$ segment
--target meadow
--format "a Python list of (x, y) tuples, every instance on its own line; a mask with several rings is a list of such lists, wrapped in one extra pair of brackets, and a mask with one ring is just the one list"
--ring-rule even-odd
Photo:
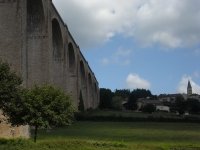
[(16, 140), (0, 140), (0, 150), (200, 150), (200, 124), (194, 123), (169, 123), (147, 122), (87, 122), (81, 121), (83, 122), (76, 122), (71, 126), (49, 130), (40, 130), (38, 140), (36, 144), (31, 140), (24, 140), (20, 139)]

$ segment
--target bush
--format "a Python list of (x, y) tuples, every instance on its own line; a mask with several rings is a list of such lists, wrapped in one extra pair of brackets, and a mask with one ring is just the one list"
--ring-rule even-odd
[(142, 112), (148, 113), (152, 113), (156, 111), (156, 107), (152, 104), (147, 104), (142, 108)]
[(114, 110), (122, 110), (123, 106), (122, 104), (123, 100), (123, 98), (119, 96), (115, 96), (112, 98), (112, 102), (111, 105)]

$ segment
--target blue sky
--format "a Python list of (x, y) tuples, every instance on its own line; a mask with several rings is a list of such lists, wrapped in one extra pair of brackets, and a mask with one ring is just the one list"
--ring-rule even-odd
[(84, 55), (88, 61), (99, 82), (99, 86), (105, 88), (113, 89), (111, 90), (129, 88), (127, 89), (143, 88), (150, 89), (153, 94), (170, 93), (185, 93), (188, 80), (190, 80), (193, 87), (193, 91), (200, 94), (200, 7), (200, 0), (128, 0), (124, 1), (118, 0), (58, 0), (54, 0), (53, 2), (68, 26), (72, 34), (79, 45)]

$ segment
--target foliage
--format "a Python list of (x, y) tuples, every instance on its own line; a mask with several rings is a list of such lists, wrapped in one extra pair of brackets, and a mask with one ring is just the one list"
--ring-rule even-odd
[(110, 89), (100, 88), (100, 106), (98, 106), (102, 109), (109, 109), (113, 107), (111, 106), (113, 94), (111, 90)]
[(112, 109), (117, 110), (122, 110), (123, 106), (122, 102), (123, 102), (124, 99), (122, 97), (118, 96), (114, 96), (112, 99), (112, 105), (111, 103)]
[(126, 107), (128, 108), (126, 109), (135, 110), (137, 109), (137, 103), (136, 105), (137, 99), (141, 98), (152, 97), (153, 96), (149, 90), (143, 89), (135, 89), (137, 90), (133, 90), (130, 94), (128, 102)]
[(129, 97), (130, 95), (130, 90), (128, 89), (116, 89), (114, 93), (114, 96), (119, 96), (125, 99)]
[(29, 90), (25, 89), (21, 91), (21, 95), (18, 99), (11, 101), (7, 107), (6, 115), (9, 116), (9, 121), (14, 125), (29, 125), (35, 127), (34, 138), (35, 143), (36, 141), (38, 128), (42, 127), (49, 128), (56, 126), (66, 125), (70, 124), (73, 116), (73, 109), (70, 100), (69, 96), (67, 96), (64, 92), (49, 85), (44, 85), (42, 86), (36, 86)]
[(190, 112), (188, 113), (194, 114), (198, 114), (200, 111), (200, 103), (197, 99), (189, 98), (186, 103), (187, 107), (187, 110)]
[(157, 98), (156, 96), (152, 95), (150, 91), (149, 90), (141, 89), (136, 89), (131, 92), (130, 90), (126, 89), (116, 89), (115, 92), (113, 92), (109, 89), (101, 88), (100, 91), (100, 108), (103, 109), (112, 109), (112, 101), (113, 97), (120, 97), (124, 100), (122, 101), (127, 101), (126, 105), (125, 103), (124, 106), (125, 108), (129, 110), (135, 110), (137, 109), (137, 105), (136, 103), (138, 98), (144, 98), (148, 97), (153, 98)]
[(9, 107), (13, 107), (11, 105), (14, 100), (14, 102), (18, 101), (19, 97), (20, 86), (22, 82), (21, 78), (17, 76), (15, 72), (11, 71), (9, 64), (5, 63), (1, 61), (0, 62), (0, 109), (2, 109), (4, 113), (6, 113), (10, 111)]
[(186, 104), (183, 96), (181, 95), (180, 95), (176, 97), (175, 104), (175, 109), (178, 113), (179, 112), (180, 115), (184, 114), (186, 110)]
[(142, 109), (143, 112), (148, 113), (152, 113), (156, 111), (156, 107), (152, 104), (146, 104)]

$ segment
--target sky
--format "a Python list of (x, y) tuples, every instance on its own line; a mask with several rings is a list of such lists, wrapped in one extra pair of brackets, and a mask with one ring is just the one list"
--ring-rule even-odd
[(96, 76), (100, 88), (108, 88), (114, 91), (116, 89), (128, 89), (132, 90), (138, 88), (148, 89), (154, 94), (163, 94), (186, 93), (188, 80), (190, 80), (194, 93), (200, 94), (200, 0), (80, 0), (53, 0), (53, 2), (59, 12), (85, 57)]

